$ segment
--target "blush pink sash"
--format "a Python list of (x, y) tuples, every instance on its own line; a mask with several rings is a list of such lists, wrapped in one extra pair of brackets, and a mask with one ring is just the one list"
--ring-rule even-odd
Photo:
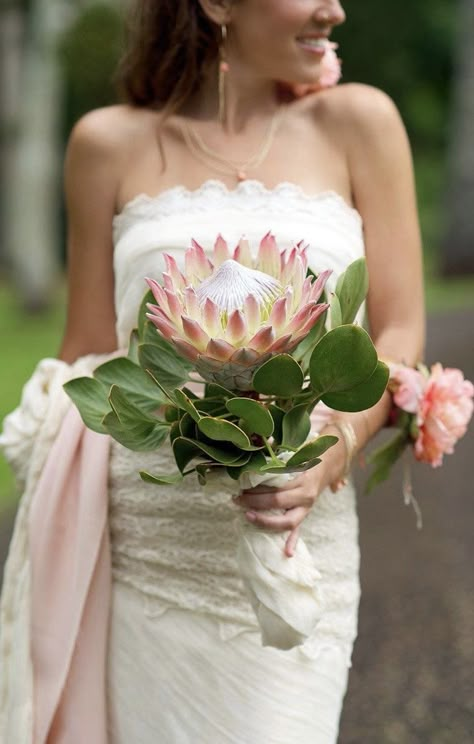
[(34, 687), (34, 727), (33, 744), (107, 744), (106, 684), (106, 663), (111, 577), (109, 541), (107, 522), (107, 483), (110, 439), (106, 436), (94, 433), (85, 427), (75, 407), (71, 405), (48, 457), (31, 504), (29, 523), (32, 591), (31, 596), (31, 647)]

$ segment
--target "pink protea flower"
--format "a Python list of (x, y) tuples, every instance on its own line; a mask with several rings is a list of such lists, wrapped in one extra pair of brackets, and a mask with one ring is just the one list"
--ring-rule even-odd
[(394, 403), (403, 410), (415, 415), (417, 434), (415, 441), (415, 457), (420, 461), (428, 463), (435, 467), (441, 466), (444, 454), (451, 454), (457, 441), (465, 434), (474, 409), (474, 387), (471, 382), (467, 381), (460, 370), (449, 368), (444, 369), (439, 363), (432, 366), (431, 372), (415, 370), (400, 366), (396, 366), (393, 371), (393, 380), (395, 384)]
[(171, 256), (165, 254), (167, 272), (163, 273), (163, 287), (154, 279), (146, 279), (157, 304), (149, 304), (147, 316), (154, 324), (161, 335), (172, 342), (180, 354), (192, 361), (203, 378), (220, 384), (232, 390), (250, 390), (253, 374), (260, 365), (274, 354), (291, 351), (308, 333), (329, 305), (318, 302), (331, 271), (322, 272), (316, 281), (306, 276), (307, 264), (306, 248), (300, 243), (288, 252), (280, 252), (273, 235), (269, 233), (261, 240), (256, 258), (252, 257), (247, 239), (242, 239), (232, 254), (223, 238), (219, 234), (209, 259), (200, 245), (193, 239), (191, 248), (185, 252), (183, 274)]

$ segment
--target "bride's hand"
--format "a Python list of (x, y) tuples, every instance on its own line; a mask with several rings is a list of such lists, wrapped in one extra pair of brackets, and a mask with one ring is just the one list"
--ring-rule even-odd
[[(285, 553), (289, 558), (293, 555), (298, 539), (299, 527), (310, 511), (319, 495), (324, 489), (337, 481), (341, 477), (345, 463), (344, 445), (338, 441), (338, 444), (326, 452), (320, 464), (288, 481), (282, 488), (276, 488), (263, 484), (254, 488), (243, 490), (234, 501), (246, 510), (246, 518), (253, 524), (264, 529), (284, 532), (290, 531), (285, 544)], [(264, 512), (275, 509), (286, 510), (282, 515), (271, 515)]]

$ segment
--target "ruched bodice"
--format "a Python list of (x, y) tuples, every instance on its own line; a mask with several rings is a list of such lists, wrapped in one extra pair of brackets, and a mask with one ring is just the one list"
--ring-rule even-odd
[[(220, 492), (208, 493), (190, 476), (181, 487), (158, 487), (141, 482), (137, 473), (141, 468), (155, 473), (177, 470), (170, 448), (166, 445), (157, 453), (132, 453), (113, 442), (110, 472), (110, 524), (114, 578), (140, 592), (145, 614), (159, 616), (171, 607), (207, 614), (218, 621), (222, 638), (229, 638), (243, 630), (257, 631), (256, 620), (239, 578), (236, 557), (236, 522), (238, 508), (232, 503), (230, 484), (223, 485)], [(255, 181), (244, 181), (231, 191), (218, 181), (209, 181), (194, 192), (178, 186), (155, 197), (140, 195), (128, 204), (114, 221), (117, 329), (120, 345), (126, 346), (131, 329), (135, 326), (138, 308), (146, 288), (144, 276), (160, 279), (164, 269), (163, 252), (171, 253), (180, 265), (193, 237), (208, 251), (220, 232), (232, 247), (245, 234), (254, 250), (266, 232), (273, 232), (281, 249), (290, 247), (301, 240), (308, 244), (309, 266), (316, 272), (333, 269), (328, 286), (330, 291), (346, 266), (364, 253), (361, 216), (333, 191), (309, 197), (297, 185), (282, 183), (272, 190)], [(340, 648), (348, 665), (356, 632), (359, 585), (358, 527), (354, 492), (351, 485), (336, 494), (323, 492), (303, 525), (304, 537), (320, 573), (326, 608), (315, 635), (302, 649), (307, 656), (315, 656), (323, 646)]]

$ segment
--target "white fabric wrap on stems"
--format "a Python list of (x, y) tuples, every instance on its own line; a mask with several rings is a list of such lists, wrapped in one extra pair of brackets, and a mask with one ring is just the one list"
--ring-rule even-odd
[[(303, 539), (299, 537), (293, 556), (289, 557), (283, 552), (288, 533), (268, 531), (249, 523), (243, 510), (237, 521), (238, 529), (237, 559), (240, 573), (261, 630), (262, 644), (284, 650), (302, 645), (313, 634), (324, 611), (325, 600), (323, 591), (319, 583), (321, 576)], [(235, 485), (240, 490), (255, 487), (264, 483), (272, 487), (282, 487), (298, 474), (267, 474), (245, 473)], [(310, 438), (316, 436), (333, 415), (334, 411), (319, 403), (311, 415), (312, 431)], [(282, 510), (267, 510), (267, 514), (281, 515)], [(279, 454), (280, 459), (289, 459), (291, 452)], [(216, 474), (210, 478), (209, 486), (221, 477)]]
[[(238, 563), (242, 578), (260, 626), (263, 645), (287, 650), (300, 645), (314, 632), (324, 608), (324, 599), (318, 583), (321, 576), (304, 541), (299, 538), (292, 558), (283, 553), (288, 533), (269, 532), (250, 524), (243, 512), (239, 520)], [(295, 476), (288, 474), (251, 474), (243, 474), (240, 480), (241, 489), (252, 488), (264, 483), (272, 487), (282, 487)], [(268, 514), (280, 515), (283, 510), (268, 510)]]

